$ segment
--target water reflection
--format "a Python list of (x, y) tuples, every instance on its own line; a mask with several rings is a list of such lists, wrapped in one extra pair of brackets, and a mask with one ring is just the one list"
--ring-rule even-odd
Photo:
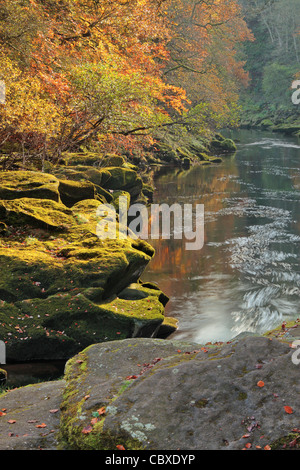
[(171, 204), (176, 203), (205, 204), (205, 244), (201, 251), (186, 251), (184, 240), (150, 240), (156, 251), (156, 256), (143, 276), (144, 280), (156, 282), (171, 299), (166, 313), (179, 319), (179, 329), (175, 337), (204, 343), (210, 341), (226, 341), (243, 331), (262, 332), (276, 326), (283, 320), (296, 319), (298, 315), (300, 286), (299, 251), (300, 231), (300, 146), (298, 140), (271, 134), (248, 131), (239, 131), (233, 137), (238, 139), (238, 151), (235, 156), (226, 157), (221, 165), (210, 167), (195, 167), (186, 172), (163, 170), (156, 180), (156, 189), (154, 202)]

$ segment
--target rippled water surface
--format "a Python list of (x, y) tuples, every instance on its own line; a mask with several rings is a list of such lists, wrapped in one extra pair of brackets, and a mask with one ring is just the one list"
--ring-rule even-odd
[(188, 171), (162, 170), (156, 179), (155, 203), (204, 204), (205, 210), (205, 245), (200, 251), (186, 251), (186, 240), (149, 240), (156, 250), (156, 255), (143, 277), (144, 281), (156, 282), (170, 298), (166, 313), (179, 319), (179, 328), (174, 337), (204, 343), (210, 341), (226, 341), (244, 331), (260, 333), (277, 326), (283, 321), (300, 317), (300, 269), (299, 258), (300, 236), (300, 143), (298, 139), (275, 134), (252, 131), (239, 131), (231, 135), (238, 142), (238, 150), (235, 156), (225, 156), (223, 163), (217, 166), (195, 167)]

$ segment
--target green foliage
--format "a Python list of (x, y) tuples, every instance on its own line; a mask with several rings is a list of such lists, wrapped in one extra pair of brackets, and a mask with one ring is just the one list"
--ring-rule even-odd
[(291, 66), (281, 65), (277, 63), (268, 64), (264, 69), (262, 80), (262, 90), (267, 101), (271, 103), (275, 103), (282, 104), (286, 106), (290, 105), (291, 99), (291, 93), (290, 89), (296, 70), (295, 66)]

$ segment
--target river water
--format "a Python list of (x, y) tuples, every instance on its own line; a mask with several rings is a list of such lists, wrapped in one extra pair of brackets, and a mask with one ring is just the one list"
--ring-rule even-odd
[(195, 251), (186, 251), (186, 240), (176, 240), (172, 237), (168, 240), (148, 240), (156, 250), (156, 255), (143, 276), (143, 280), (155, 282), (170, 298), (165, 314), (179, 319), (179, 329), (172, 337), (200, 343), (226, 341), (243, 332), (261, 333), (278, 326), (281, 322), (296, 319), (300, 316), (300, 143), (298, 139), (271, 133), (246, 130), (233, 131), (230, 136), (237, 142), (238, 150), (234, 156), (225, 156), (222, 164), (210, 166), (196, 166), (187, 171), (162, 169), (155, 178), (155, 188), (154, 203), (181, 204), (203, 204), (205, 212), (204, 234), (205, 240), (203, 249)]

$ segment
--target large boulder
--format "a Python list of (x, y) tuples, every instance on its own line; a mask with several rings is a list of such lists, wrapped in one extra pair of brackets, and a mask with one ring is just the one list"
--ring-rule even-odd
[[(153, 247), (141, 240), (135, 240), (127, 236), (127, 229), (114, 220), (112, 212), (107, 220), (108, 239), (99, 237), (98, 230), (99, 217), (96, 209), (106, 200), (86, 199), (74, 204), (76, 196), (68, 207), (58, 200), (25, 197), (0, 201), (0, 220), (1, 224), (0, 253), (1, 266), (0, 279), (0, 339), (6, 342), (7, 362), (60, 359), (67, 359), (92, 343), (144, 335), (152, 336), (158, 333), (164, 321), (164, 307), (166, 302), (160, 291), (142, 286), (139, 278), (154, 254)], [(63, 182), (64, 197), (71, 196), (72, 183)], [(130, 291), (130, 299), (126, 298), (125, 288), (130, 289), (131, 283), (137, 283)], [(60, 181), (55, 178), (57, 189), (61, 188)], [(91, 188), (86, 184), (87, 196)], [(37, 173), (34, 178), (40, 179)]]
[(214, 138), (211, 140), (210, 145), (212, 151), (223, 154), (227, 153), (231, 154), (236, 152), (237, 151), (237, 147), (235, 143), (232, 139), (226, 138), (220, 134), (216, 134)]
[(130, 339), (91, 346), (67, 362), (65, 374), (66, 386), (63, 397), (60, 431), (65, 445), (70, 449), (92, 450), (115, 449), (120, 444), (127, 450), (133, 449), (156, 450), (231, 450), (277, 448), (285, 444), (289, 449), (289, 443), (299, 436), (299, 366), (292, 362), (293, 349), (287, 344), (274, 339), (251, 336), (224, 344), (207, 345), (203, 346), (170, 340), (148, 339)]
[(30, 171), (2, 171), (0, 174), (0, 199), (9, 200), (23, 198), (30, 198), (49, 199), (58, 202), (60, 201), (59, 186), (59, 180), (53, 175), (43, 173)]

